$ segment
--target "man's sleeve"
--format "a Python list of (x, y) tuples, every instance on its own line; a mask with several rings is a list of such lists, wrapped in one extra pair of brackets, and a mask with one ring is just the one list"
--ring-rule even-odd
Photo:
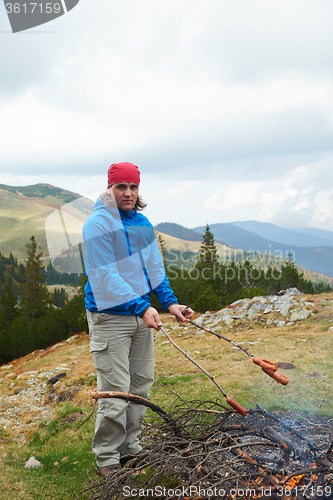
[(148, 262), (147, 262), (149, 279), (151, 284), (152, 289), (160, 303), (163, 309), (166, 310), (170, 305), (174, 304), (178, 304), (178, 301), (172, 289), (171, 289), (169, 281), (166, 275), (164, 266), (161, 254), (156, 242), (156, 239), (154, 238), (150, 246), (150, 256)]

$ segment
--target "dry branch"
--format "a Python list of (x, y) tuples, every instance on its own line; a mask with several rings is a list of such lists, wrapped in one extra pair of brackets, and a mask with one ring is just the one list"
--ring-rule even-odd
[[(296, 450), (292, 455), (289, 450), (278, 444), (264, 432), (264, 428), (275, 423), (268, 417), (257, 416), (255, 411), (246, 417), (246, 425), (242, 425), (243, 421), (230, 411), (222, 412), (223, 406), (219, 401), (186, 401), (178, 396), (170, 411), (169, 416), (172, 423), (164, 421), (162, 427), (155, 426), (153, 422), (145, 422), (146, 452), (139, 458), (131, 462), (101, 483), (91, 485), (91, 500), (124, 500), (123, 491), (124, 486), (133, 485), (133, 489), (138, 487), (137, 477), (140, 476), (139, 483), (141, 489), (146, 491), (159, 485), (177, 484), (185, 489), (195, 485), (204, 489), (222, 487), (226, 492), (226, 499), (231, 489), (256, 489), (259, 496), (262, 488), (269, 488), (273, 492), (283, 484), (286, 489), (286, 479), (295, 475), (294, 466), (290, 461), (294, 454), (297, 459), (297, 469), (304, 467), (305, 479), (312, 481), (312, 474), (331, 469), (323, 464), (319, 467), (320, 462), (313, 451), (308, 447), (305, 441), (296, 436), (297, 443), (302, 443), (301, 455)], [(306, 469), (309, 459), (318, 465), (313, 469)], [(274, 468), (271, 463), (272, 447), (276, 456)], [(181, 430), (181, 435), (174, 435), (174, 425)], [(171, 498), (167, 493), (159, 496), (160, 500)], [(257, 435), (264, 435), (266, 439), (258, 439)], [(281, 431), (281, 423), (276, 430)], [(245, 431), (249, 434), (243, 437)]]
[(224, 397), (227, 397), (227, 395), (215, 379), (213, 375), (212, 375), (208, 372), (198, 363), (191, 357), (173, 341), (173, 340), (163, 328), (160, 329), (163, 333), (168, 339), (176, 349), (177, 349), (190, 361), (195, 365), (206, 375), (210, 378), (217, 387)]
[(167, 413), (157, 405), (152, 402), (151, 401), (140, 396), (135, 395), (128, 393), (119, 392), (113, 391), (92, 391), (90, 394), (91, 398), (97, 400), (103, 398), (117, 398), (121, 399), (148, 407), (165, 419), (169, 422), (171, 421)]

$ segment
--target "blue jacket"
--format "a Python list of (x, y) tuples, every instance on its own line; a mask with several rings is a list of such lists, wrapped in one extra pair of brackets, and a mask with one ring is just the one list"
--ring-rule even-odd
[(178, 302), (167, 279), (160, 252), (156, 243), (154, 229), (146, 217), (136, 211), (124, 213), (103, 198), (96, 201), (92, 214), (88, 218), (83, 228), (83, 237), (86, 249), (85, 260), (85, 269), (88, 281), (85, 287), (85, 303), (88, 310), (124, 315), (142, 316), (150, 305), (150, 292), (154, 291), (164, 311), (170, 305)]

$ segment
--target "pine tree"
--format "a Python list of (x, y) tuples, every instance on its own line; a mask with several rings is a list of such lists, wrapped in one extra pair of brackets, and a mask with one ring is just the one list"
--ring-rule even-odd
[(213, 233), (211, 232), (208, 224), (207, 223), (205, 231), (202, 238), (202, 241), (199, 253), (199, 265), (201, 266), (213, 268), (218, 261), (217, 250)]
[(22, 311), (25, 316), (30, 319), (40, 317), (46, 313), (48, 305), (50, 302), (49, 295), (46, 287), (44, 284), (44, 276), (42, 273), (44, 266), (41, 260), (42, 254), (37, 252), (37, 245), (35, 237), (33, 235), (30, 239), (30, 243), (26, 244), (28, 258), (25, 261), (25, 268), (26, 280), (23, 286), (23, 291), (21, 303)]
[(13, 291), (8, 279), (6, 279), (3, 292), (0, 296), (0, 328), (8, 330), (13, 320), (17, 317), (18, 313), (17, 302), (16, 297)]
[(155, 233), (158, 241), (158, 243), (162, 257), (164, 265), (165, 265), (165, 261), (167, 253), (166, 245), (165, 241), (161, 235), (161, 234), (156, 231)]

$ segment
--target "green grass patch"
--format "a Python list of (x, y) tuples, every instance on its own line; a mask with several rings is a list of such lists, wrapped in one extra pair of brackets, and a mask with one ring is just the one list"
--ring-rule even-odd
[[(16, 500), (17, 498), (39, 500), (44, 496), (48, 499), (74, 500), (72, 489), (77, 496), (84, 488), (85, 472), (96, 479), (94, 455), (91, 450), (91, 443), (93, 435), (93, 426), (91, 422), (82, 427), (77, 431), (78, 422), (64, 426), (59, 425), (62, 421), (59, 419), (51, 422), (48, 426), (34, 433), (29, 442), (19, 446), (15, 443), (8, 444), (6, 448), (6, 456), (0, 464), (0, 470), (2, 474), (2, 482), (6, 500)], [(24, 469), (25, 463), (32, 455), (44, 465), (39, 469)], [(8, 479), (13, 477), (20, 478), (20, 482), (24, 485), (20, 491), (10, 488)], [(66, 403), (59, 413), (60, 417), (64, 418), (71, 413), (82, 409), (70, 408)], [(89, 499), (89, 494), (85, 493), (79, 496), (84, 500)]]

